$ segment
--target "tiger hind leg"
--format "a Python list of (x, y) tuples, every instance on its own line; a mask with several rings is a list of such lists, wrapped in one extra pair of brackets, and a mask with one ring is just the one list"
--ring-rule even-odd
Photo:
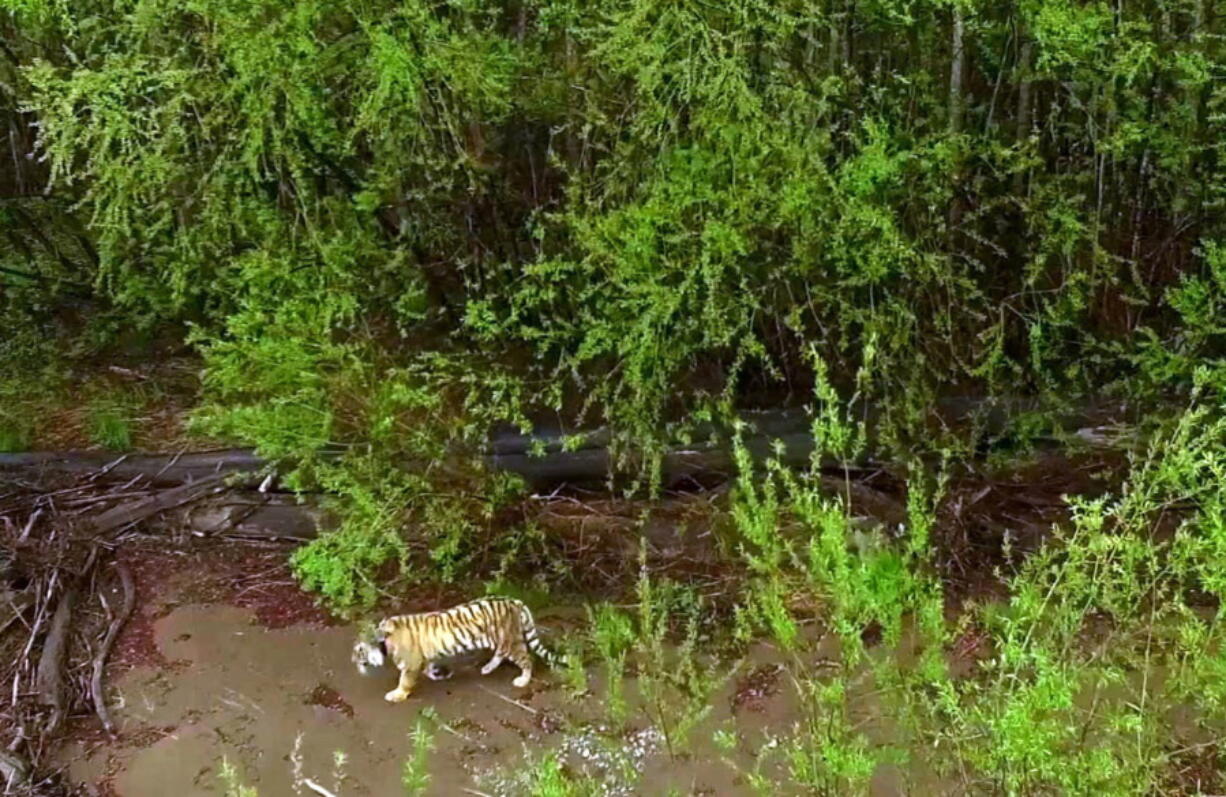
[(481, 674), (486, 675), (490, 674), (500, 666), (506, 657), (504, 653), (495, 652), (492, 658), (481, 669)]
[(532, 672), (532, 662), (531, 655), (527, 647), (522, 640), (513, 644), (512, 649), (507, 657), (517, 666), (521, 669), (520, 675), (513, 680), (513, 685), (519, 688), (526, 687), (531, 678)]

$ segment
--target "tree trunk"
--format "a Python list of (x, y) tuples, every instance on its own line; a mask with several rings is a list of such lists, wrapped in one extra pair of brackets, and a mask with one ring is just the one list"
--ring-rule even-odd
[(956, 1), (953, 6), (953, 20), (951, 44), (952, 53), (951, 58), (948, 109), (950, 133), (956, 135), (962, 132), (964, 117), (964, 101), (963, 92), (965, 67), (964, 50), (964, 15), (961, 7)]

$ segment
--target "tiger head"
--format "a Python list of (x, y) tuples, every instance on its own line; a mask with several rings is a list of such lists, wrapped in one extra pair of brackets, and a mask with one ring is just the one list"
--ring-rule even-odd
[(364, 675), (368, 674), (370, 668), (382, 667), (387, 661), (387, 650), (383, 637), (369, 629), (364, 629), (360, 635), (353, 648), (351, 659), (360, 673)]

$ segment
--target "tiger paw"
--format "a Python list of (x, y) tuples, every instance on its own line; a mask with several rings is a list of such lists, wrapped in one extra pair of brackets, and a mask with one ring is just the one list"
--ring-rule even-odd
[(527, 686), (530, 680), (530, 674), (524, 673), (514, 679), (512, 683), (515, 687), (522, 688)]
[(425, 672), (426, 676), (432, 680), (443, 680), (450, 679), (454, 673), (448, 666), (432, 663), (427, 668)]
[(389, 702), (396, 703), (403, 702), (409, 696), (409, 692), (399, 690), (399, 688), (385, 693), (385, 700)]

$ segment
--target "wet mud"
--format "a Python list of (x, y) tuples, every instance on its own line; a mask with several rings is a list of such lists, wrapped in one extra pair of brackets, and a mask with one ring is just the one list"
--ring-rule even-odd
[[(524, 691), (510, 685), (516, 671), (508, 664), (486, 678), (467, 662), (458, 663), (450, 681), (422, 680), (410, 700), (395, 706), (382, 700), (395, 675), (386, 668), (363, 678), (350, 663), (353, 629), (302, 624), (273, 630), (259, 625), (251, 608), (211, 604), (181, 606), (153, 622), (153, 641), (161, 657), (133, 667), (114, 682), (111, 697), (121, 737), (118, 743), (84, 733), (61, 752), (71, 781), (92, 786), (96, 794), (132, 796), (224, 794), (219, 774), (224, 758), (264, 797), (309, 793), (307, 779), (338, 795), (401, 794), (401, 774), (413, 748), (411, 736), (423, 708), (434, 712), (435, 746), (429, 757), (430, 794), (516, 794), (515, 768), (552, 749), (572, 771), (589, 771), (593, 777), (609, 777), (609, 793), (642, 793), (643, 783), (624, 791), (615, 782), (622, 766), (648, 772), (662, 792), (671, 784), (686, 793), (743, 794), (734, 770), (697, 752), (683, 760), (669, 760), (658, 731), (644, 726), (619, 735), (601, 724), (605, 706), (598, 697), (572, 697), (562, 688), (559, 675), (541, 670)], [(765, 693), (755, 701), (756, 725), (772, 713)], [(722, 700), (730, 715), (734, 699)]]
[[(563, 674), (540, 666), (526, 690), (511, 686), (516, 669), (507, 664), (486, 678), (478, 673), (482, 660), (456, 661), (449, 681), (421, 680), (413, 697), (395, 706), (382, 700), (396, 679), (390, 668), (363, 678), (349, 661), (356, 628), (332, 618), (296, 587), (282, 546), (208, 545), (176, 548), (127, 546), (118, 553), (137, 579), (138, 608), (116, 645), (107, 673), (108, 700), (120, 733), (106, 738), (92, 716), (77, 718), (58, 757), (70, 781), (91, 794), (126, 797), (224, 794), (220, 768), (224, 760), (263, 797), (306, 794), (399, 795), (419, 724), (432, 732), (427, 795), (513, 795), (526, 793), (523, 771), (550, 753), (571, 773), (599, 785), (603, 794), (741, 795), (754, 793), (744, 779), (764, 746), (792, 731), (805, 716), (792, 672), (834, 677), (825, 665), (840, 657), (816, 616), (805, 627), (811, 660), (802, 663), (764, 643), (752, 647), (709, 700), (710, 711), (677, 751), (639, 706), (634, 666), (626, 677), (629, 725), (613, 724), (599, 665), (589, 662), (587, 694), (568, 692)], [(717, 530), (711, 531), (709, 498), (678, 498), (641, 530), (619, 502), (554, 502), (538, 519), (569, 557), (592, 565), (597, 595), (613, 596), (612, 586), (634, 584), (641, 540), (666, 576), (707, 585), (704, 595), (717, 609), (734, 576), (722, 570)], [(1034, 545), (1067, 510), (1062, 500), (1072, 480), (1089, 493), (1103, 464), (1066, 462), (1059, 479), (1035, 473), (962, 478), (945, 495), (934, 540), (940, 549), (953, 611), (963, 597), (992, 597), (994, 566), (1009, 566), (991, 533), (1009, 529), (1013, 546)], [(870, 788), (873, 794), (956, 793), (914, 760), (905, 766), (879, 766)], [(850, 722), (875, 743), (891, 744), (896, 732), (886, 724), (871, 681), (851, 675)], [(949, 646), (950, 669), (965, 676), (991, 647), (983, 630), (970, 625)], [(853, 515), (880, 516), (872, 502), (902, 506), (900, 487), (884, 475), (868, 480), (852, 501)], [(450, 606), (466, 597), (433, 587), (405, 596), (398, 612)], [(565, 633), (584, 620), (574, 607), (537, 613), (545, 633)], [(876, 637), (864, 639), (878, 654), (908, 657), (905, 648), (887, 652)], [(736, 740), (732, 747), (715, 745), (716, 731)], [(1204, 763), (1189, 753), (1185, 766), (1194, 771)]]

